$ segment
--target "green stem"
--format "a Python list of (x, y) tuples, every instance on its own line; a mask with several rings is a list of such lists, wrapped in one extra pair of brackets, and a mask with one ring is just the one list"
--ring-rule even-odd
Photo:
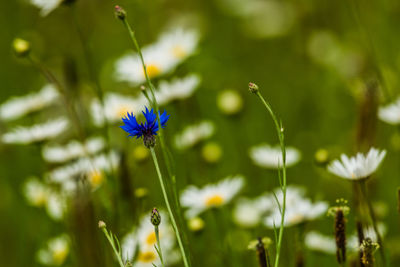
[[(178, 219), (179, 224), (184, 228), (184, 222), (183, 218), (179, 199), (177, 191), (176, 179), (176, 175), (172, 168), (173, 162), (172, 158), (170, 155), (164, 139), (163, 129), (160, 127), (158, 134), (158, 138), (160, 142), (161, 149), (167, 170), (172, 186), (168, 182), (170, 192), (172, 190), (175, 209), (177, 211)], [(146, 65), (138, 42), (136, 38), (135, 33), (132, 29), (125, 16), (122, 21), (127, 30), (137, 52), (140, 58), (142, 65), (147, 84), (151, 94), (151, 102), (149, 98), (146, 93), (145, 95), (154, 108), (157, 115), (158, 122), (160, 126), (159, 107), (155, 95), (155, 88), (148, 74)], [(185, 232), (183, 232), (183, 239), (187, 245), (187, 237)]]
[[(137, 52), (141, 61), (146, 81), (151, 94), (152, 101), (150, 101), (154, 108), (158, 118), (160, 121), (159, 114), (159, 107), (155, 95), (155, 88), (151, 81), (151, 80), (148, 74), (146, 65), (142, 54), (141, 49), (136, 38), (135, 33), (132, 29), (126, 18), (125, 17), (122, 21), (127, 30)], [(179, 200), (177, 196), (176, 181), (175, 175), (172, 170), (171, 165), (171, 160), (168, 154), (166, 145), (165, 144), (163, 132), (161, 127), (159, 133), (159, 138), (164, 159), (166, 164), (167, 170), (173, 184), (172, 189), (174, 196), (175, 203), (180, 215), (180, 209)]]
[(282, 125), (278, 123), (278, 120), (272, 109), (270, 105), (263, 97), (257, 89), (256, 94), (264, 105), (271, 116), (274, 122), (279, 140), (282, 153), (282, 175), (281, 188), (283, 196), (283, 202), (281, 206), (282, 207), (281, 212), (281, 223), (279, 231), (278, 240), (276, 246), (276, 251), (275, 262), (274, 266), (277, 267), (279, 266), (280, 252), (282, 243), (284, 228), (284, 223), (286, 207), (286, 183), (287, 185), (286, 178), (286, 152), (284, 140), (284, 133)]
[(101, 229), (108, 240), (118, 260), (120, 267), (125, 267), (125, 266), (121, 257), (121, 253), (119, 253), (119, 252), (115, 246), (114, 240), (113, 238), (108, 232), (106, 228)]
[(360, 185), (361, 191), (363, 195), (363, 198), (367, 205), (369, 214), (371, 219), (373, 228), (376, 234), (380, 247), (379, 249), (380, 253), (384, 266), (386, 266), (386, 259), (384, 249), (383, 241), (379, 231), (378, 230), (376, 217), (371, 203), (367, 195), (366, 181), (365, 180), (360, 180)]
[(165, 266), (163, 258), (161, 246), (160, 241), (159, 234), (159, 230), (158, 226), (155, 226), (155, 232), (157, 243), (157, 251), (159, 254), (160, 260), (163, 267), (165, 267)]
[(175, 232), (181, 252), (183, 258), (184, 264), (185, 267), (190, 267), (189, 263), (187, 259), (186, 253), (182, 242), (180, 233), (178, 228), (176, 222), (174, 215), (171, 208), (166, 189), (165, 188), (164, 181), (161, 173), (156, 155), (154, 148), (150, 148), (151, 153), (157, 173), (161, 187), (166, 206)]

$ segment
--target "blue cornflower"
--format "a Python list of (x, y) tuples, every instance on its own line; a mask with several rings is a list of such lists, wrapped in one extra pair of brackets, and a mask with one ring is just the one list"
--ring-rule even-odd
[[(150, 112), (146, 106), (146, 111), (142, 112), (146, 120), (146, 123), (138, 123), (135, 116), (131, 113), (128, 112), (126, 116), (121, 119), (126, 124), (120, 127), (129, 134), (129, 138), (130, 137), (136, 136), (137, 139), (143, 137), (143, 141), (145, 146), (149, 148), (155, 146), (155, 134), (156, 136), (159, 129), (159, 127), (156, 113), (151, 108)], [(159, 114), (161, 127), (163, 128), (165, 127), (170, 115), (167, 114), (165, 110), (163, 114)]]

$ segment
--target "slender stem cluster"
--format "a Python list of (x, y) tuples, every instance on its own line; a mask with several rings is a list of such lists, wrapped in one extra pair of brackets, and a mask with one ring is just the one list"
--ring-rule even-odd
[[(118, 18), (122, 21), (127, 30), (141, 61), (144, 73), (148, 87), (150, 91), (151, 98), (144, 92), (145, 95), (154, 108), (157, 115), (158, 122), (160, 125), (160, 116), (159, 109), (155, 94), (155, 88), (151, 81), (150, 77), (148, 74), (146, 65), (139, 45), (134, 32), (131, 27), (126, 18), (126, 12), (120, 7), (116, 5), (116, 14)], [(185, 266), (186, 267), (190, 266), (190, 262), (187, 256), (181, 238), (181, 234), (184, 240), (186, 237), (183, 231), (180, 232), (178, 227), (172, 210), (169, 202), (168, 197), (163, 178), (159, 169), (157, 160), (156, 155), (153, 148), (150, 148), (153, 159), (156, 167), (163, 193), (164, 197), (168, 210), (178, 241), (183, 258)], [(160, 127), (158, 134), (163, 155), (166, 164), (167, 170), (172, 182), (172, 189), (174, 200), (175, 205), (180, 221), (182, 221), (182, 217), (180, 207), (179, 200), (176, 187), (176, 176), (173, 171), (171, 165), (172, 165), (171, 158), (165, 143), (162, 128)]]
[(276, 131), (279, 139), (282, 155), (282, 164), (281, 168), (282, 172), (282, 175), (279, 175), (279, 180), (283, 198), (282, 204), (278, 203), (281, 207), (280, 211), (281, 213), (281, 222), (276, 244), (276, 253), (274, 266), (276, 267), (279, 266), (280, 253), (282, 242), (283, 237), (285, 216), (286, 208), (286, 190), (287, 186), (286, 171), (286, 150), (284, 140), (284, 129), (281, 122), (279, 122), (269, 103), (265, 100), (258, 89), (257, 85), (253, 83), (249, 83), (249, 88), (252, 93), (256, 94), (263, 104), (272, 118), (275, 125)]
[(122, 257), (122, 253), (119, 242), (117, 238), (111, 231), (107, 231), (106, 226), (106, 224), (102, 221), (99, 222), (99, 227), (102, 231), (106, 237), (109, 242), (118, 261), (120, 267), (125, 267), (125, 265), (123, 262)]
[[(159, 107), (156, 99), (155, 92), (155, 88), (149, 76), (147, 71), (147, 67), (145, 63), (141, 49), (136, 38), (135, 33), (132, 29), (126, 18), (126, 14), (120, 18), (127, 30), (141, 61), (145, 77), (149, 89), (150, 91), (151, 99), (146, 92), (145, 95), (154, 108), (159, 120)], [(179, 200), (177, 196), (176, 181), (176, 175), (173, 173), (171, 165), (172, 165), (170, 157), (168, 153), (168, 150), (165, 143), (163, 133), (161, 128), (159, 131), (159, 138), (162, 152), (165, 160), (168, 173), (171, 179), (173, 185), (172, 187), (172, 191), (174, 195), (174, 199), (177, 209), (180, 209)]]
[(162, 252), (160, 241), (159, 232), (159, 227), (157, 226), (155, 226), (155, 233), (157, 242), (157, 246), (156, 248), (158, 255), (159, 255), (162, 266), (165, 267), (164, 261), (163, 257)]
[(180, 234), (176, 222), (174, 215), (171, 208), (164, 182), (159, 166), (156, 154), (154, 150), (154, 148), (150, 148), (151, 153), (157, 173), (161, 187), (163, 195), (167, 208), (174, 230), (175, 231), (178, 242), (182, 255), (185, 267), (189, 267), (190, 266), (186, 256), (185, 249), (184, 249)]

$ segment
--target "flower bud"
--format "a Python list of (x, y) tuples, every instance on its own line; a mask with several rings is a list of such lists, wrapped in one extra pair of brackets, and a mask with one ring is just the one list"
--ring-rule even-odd
[(151, 222), (154, 226), (158, 226), (161, 222), (161, 217), (159, 211), (158, 212), (157, 208), (153, 208), (152, 212), (151, 213)]
[(15, 38), (13, 42), (13, 48), (17, 56), (23, 57), (28, 55), (30, 51), (30, 43), (27, 41), (19, 38)]
[(118, 5), (116, 5), (115, 8), (115, 13), (116, 17), (122, 20), (124, 20), (126, 17), (126, 12), (123, 8)]
[(329, 163), (329, 154), (328, 150), (322, 148), (320, 149), (319, 149), (315, 152), (314, 157), (316, 164), (323, 166)]
[(100, 220), (98, 223), (98, 227), (101, 229), (106, 228), (106, 226), (105, 222)]
[(257, 93), (259, 89), (259, 87), (254, 83), (250, 82), (248, 86), (249, 86), (249, 91), (253, 93)]

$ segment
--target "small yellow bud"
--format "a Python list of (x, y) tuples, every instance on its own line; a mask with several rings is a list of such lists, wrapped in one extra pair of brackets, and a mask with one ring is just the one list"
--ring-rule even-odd
[(27, 41), (20, 38), (15, 38), (13, 42), (13, 48), (17, 56), (23, 57), (28, 55), (30, 51), (30, 43)]
[(188, 222), (188, 227), (191, 231), (196, 232), (197, 232), (203, 229), (205, 225), (205, 224), (204, 220), (199, 217), (197, 217), (190, 219)]
[(209, 142), (203, 146), (202, 149), (202, 156), (205, 161), (209, 163), (215, 163), (219, 161), (221, 157), (223, 152), (221, 146), (218, 144), (214, 142)]

